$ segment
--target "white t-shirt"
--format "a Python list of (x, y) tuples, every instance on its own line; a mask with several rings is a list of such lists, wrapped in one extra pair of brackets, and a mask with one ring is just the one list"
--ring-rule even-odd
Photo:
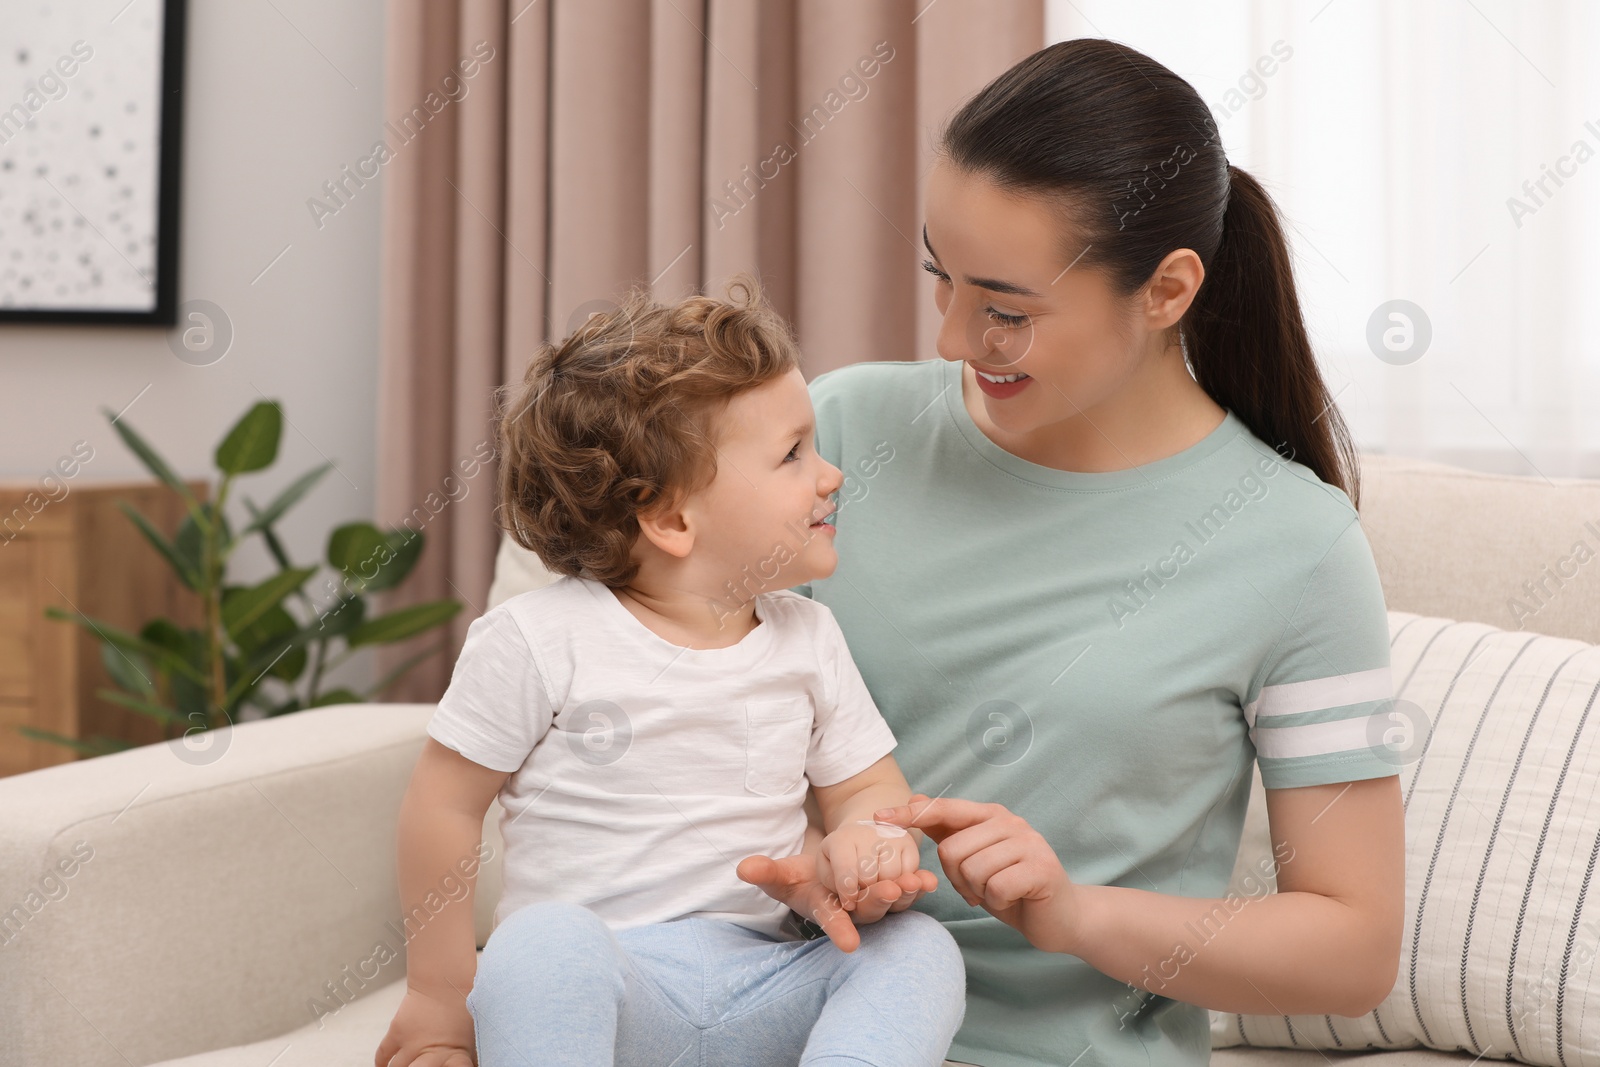
[(512, 598), (472, 623), (448, 688), (426, 730), (435, 740), (486, 767), (511, 773), (498, 796), (503, 807), (504, 887), (494, 921), (527, 904), (556, 899), (587, 905), (616, 930), (694, 915), (731, 921), (781, 939), (788, 908), (736, 877), (735, 866), (748, 855), (788, 856), (801, 850), (807, 821), (802, 807), (808, 784), (834, 785), (860, 772), (890, 752), (897, 742), (861, 679), (830, 608), (789, 590), (759, 593), (754, 605), (760, 624), (734, 646), (700, 650), (681, 648), (647, 629), (602, 582), (564, 576), (546, 586)]

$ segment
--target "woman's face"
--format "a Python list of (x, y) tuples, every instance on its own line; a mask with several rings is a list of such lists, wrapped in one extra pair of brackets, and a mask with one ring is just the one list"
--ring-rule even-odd
[(924, 266), (935, 276), (936, 304), (943, 318), (936, 345), (942, 359), (970, 362), (973, 371), (1003, 376), (1027, 374), (1018, 384), (996, 385), (975, 376), (991, 424), (1009, 434), (1024, 435), (1096, 409), (1114, 400), (1135, 377), (1150, 372), (1151, 352), (1160, 353), (1166, 345), (1165, 328), (1178, 321), (1200, 279), (1194, 275), (1186, 298), (1174, 302), (1175, 290), (1167, 269), (1179, 252), (1164, 261), (1151, 284), (1131, 299), (1115, 297), (1103, 272), (1075, 264), (1082, 247), (1066, 252), (1060, 215), (1042, 198), (1004, 191), (988, 179), (962, 171), (941, 158), (934, 166), (928, 181), (924, 238), (930, 255)]

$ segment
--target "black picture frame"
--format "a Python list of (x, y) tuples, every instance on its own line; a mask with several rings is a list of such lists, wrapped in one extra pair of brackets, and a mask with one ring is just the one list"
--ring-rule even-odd
[(156, 241), (154, 299), (148, 310), (86, 307), (81, 308), (0, 306), (0, 324), (11, 323), (173, 327), (177, 321), (180, 226), (180, 208), (187, 0), (162, 0), (162, 48), (156, 207)]

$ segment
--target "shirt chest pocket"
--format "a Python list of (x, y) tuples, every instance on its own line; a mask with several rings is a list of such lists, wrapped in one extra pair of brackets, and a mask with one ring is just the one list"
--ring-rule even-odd
[(747, 791), (764, 796), (776, 796), (788, 793), (802, 785), (813, 723), (813, 706), (809, 695), (777, 699), (748, 701), (746, 705), (746, 761), (744, 782)]

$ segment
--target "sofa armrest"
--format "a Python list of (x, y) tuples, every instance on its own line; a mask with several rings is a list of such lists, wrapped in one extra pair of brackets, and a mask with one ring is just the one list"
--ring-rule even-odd
[[(404, 935), (400, 932), (395, 840), (399, 805), (422, 745), (432, 705), (347, 705), (299, 712), (218, 732), (216, 749), (201, 755), (173, 741), (0, 779), (0, 1066), (52, 1063), (124, 1067), (262, 1039), (297, 1028), (404, 975)], [(499, 886), (498, 862), (480, 883), (480, 942)]]

